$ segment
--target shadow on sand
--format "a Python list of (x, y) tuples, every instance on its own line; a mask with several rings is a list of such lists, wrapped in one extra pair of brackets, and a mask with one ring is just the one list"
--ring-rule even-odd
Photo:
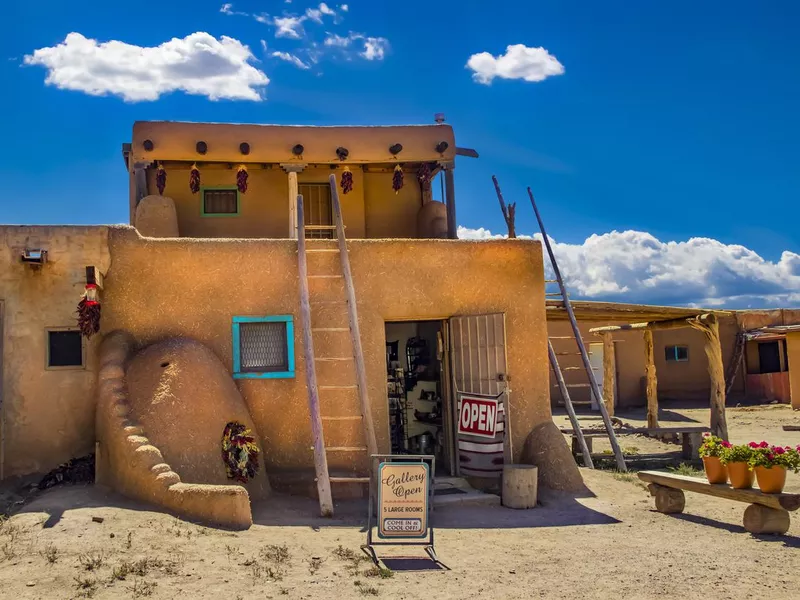
[[(701, 525), (713, 527), (733, 533), (739, 533), (748, 534), (748, 531), (743, 526), (724, 522), (715, 519), (684, 513), (669, 515), (674, 518)], [(749, 534), (754, 539), (760, 542), (775, 544), (781, 544), (786, 547), (795, 548), (800, 548), (800, 538), (791, 535), (757, 534)]]

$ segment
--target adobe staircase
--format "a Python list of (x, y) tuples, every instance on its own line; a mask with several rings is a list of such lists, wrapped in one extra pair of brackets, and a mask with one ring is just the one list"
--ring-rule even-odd
[[(351, 495), (354, 487), (369, 484), (371, 467), (370, 455), (378, 453), (367, 391), (355, 298), (335, 177), (331, 174), (330, 181), (335, 226), (305, 226), (303, 198), (298, 195), (298, 259), (300, 282), (302, 332), (304, 340), (305, 364), (312, 432), (316, 480), (322, 516), (333, 516), (331, 484), (341, 488), (341, 495)], [(333, 240), (305, 240), (305, 229), (332, 230), (335, 236)]]

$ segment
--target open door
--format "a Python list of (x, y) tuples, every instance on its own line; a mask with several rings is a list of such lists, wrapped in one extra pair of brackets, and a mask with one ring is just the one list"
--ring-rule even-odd
[[(451, 367), (455, 407), (454, 421), (458, 453), (457, 468), (460, 475), (478, 477), (500, 477), (504, 463), (506, 408), (508, 400), (504, 314), (490, 314), (455, 317), (451, 318), (449, 323)], [(461, 414), (460, 394), (473, 394), (490, 397), (499, 397), (495, 434), (494, 438), (460, 433), (458, 425)]]

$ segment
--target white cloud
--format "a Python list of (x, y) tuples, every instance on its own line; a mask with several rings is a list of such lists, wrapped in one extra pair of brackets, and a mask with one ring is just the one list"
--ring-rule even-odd
[(366, 37), (364, 40), (364, 50), (359, 55), (368, 60), (383, 60), (385, 52), (388, 48), (389, 44), (387, 39), (382, 37)]
[(301, 69), (307, 70), (311, 67), (302, 61), (299, 57), (287, 52), (276, 51), (272, 52), (271, 56), (282, 60), (288, 62)]
[(337, 17), (336, 12), (330, 8), (325, 2), (319, 4), (317, 8), (310, 8), (306, 9), (305, 15), (310, 19), (315, 22), (321, 24), (323, 15), (328, 16), (332, 16)]
[(244, 12), (238, 11), (233, 10), (233, 4), (229, 3), (226, 3), (221, 6), (220, 11), (222, 13), (229, 16), (248, 16), (248, 13)]
[(352, 42), (354, 38), (347, 36), (347, 37), (338, 35), (333, 33), (328, 33), (324, 41), (324, 46), (335, 47), (348, 47)]
[[(636, 231), (613, 232), (592, 235), (581, 244), (560, 243), (550, 239), (567, 286), (574, 298), (622, 302), (738, 308), (773, 306), (800, 306), (800, 255), (785, 250), (778, 261), (768, 261), (746, 247), (726, 244), (710, 238), (692, 238), (687, 241), (661, 241), (648, 233)], [(473, 229), (459, 227), (458, 234), (461, 239), (486, 239), (503, 237), (483, 228)], [(548, 279), (554, 278), (546, 255), (545, 262)]]
[(299, 39), (303, 36), (304, 32), (302, 24), (307, 18), (306, 16), (294, 16), (288, 15), (283, 17), (275, 17), (273, 20), (276, 30), (275, 36), (279, 38), (283, 37), (293, 39)]
[(529, 82), (539, 82), (549, 77), (563, 74), (565, 70), (563, 65), (543, 47), (528, 47), (522, 44), (507, 46), (506, 53), (495, 57), (488, 52), (484, 52), (472, 55), (465, 66), (474, 72), (472, 76), (476, 82), (489, 85), (496, 76), (505, 79), (522, 79)]
[(224, 36), (219, 39), (205, 32), (197, 32), (182, 38), (174, 38), (156, 47), (142, 47), (114, 40), (101, 43), (74, 32), (67, 35), (63, 42), (53, 47), (40, 48), (24, 58), (25, 64), (44, 66), (48, 71), (45, 83), (61, 89), (80, 91), (93, 96), (116, 95), (133, 102), (157, 100), (161, 95), (179, 90), (189, 94), (205, 96), (211, 99), (262, 100), (260, 90), (269, 83), (268, 77), (249, 63), (255, 58), (248, 47), (236, 39)]
[(267, 48), (267, 43), (263, 38), (262, 40), (261, 38), (260, 43), (262, 47), (262, 50), (266, 52)]
[(342, 12), (347, 12), (349, 11), (349, 7), (347, 4), (343, 4), (338, 7)]
[(257, 22), (264, 24), (271, 24), (270, 14), (266, 13), (260, 13), (258, 14), (254, 14), (253, 17)]

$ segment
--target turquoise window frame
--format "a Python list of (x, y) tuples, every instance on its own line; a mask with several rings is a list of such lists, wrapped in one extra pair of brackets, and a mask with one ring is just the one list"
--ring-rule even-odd
[[(235, 217), (240, 215), (241, 207), (241, 194), (236, 185), (227, 185), (225, 186), (201, 186), (200, 191), (200, 199), (201, 217)], [(204, 195), (206, 191), (236, 191), (236, 213), (209, 213), (205, 211), (205, 200)]]
[[(233, 379), (286, 379), (295, 377), (295, 351), (293, 315), (278, 315), (276, 316), (234, 316), (232, 322), (233, 364)], [(240, 339), (240, 325), (250, 323), (263, 323), (266, 322), (283, 322), (286, 326), (287, 348), (287, 371), (254, 372), (241, 372)]]

